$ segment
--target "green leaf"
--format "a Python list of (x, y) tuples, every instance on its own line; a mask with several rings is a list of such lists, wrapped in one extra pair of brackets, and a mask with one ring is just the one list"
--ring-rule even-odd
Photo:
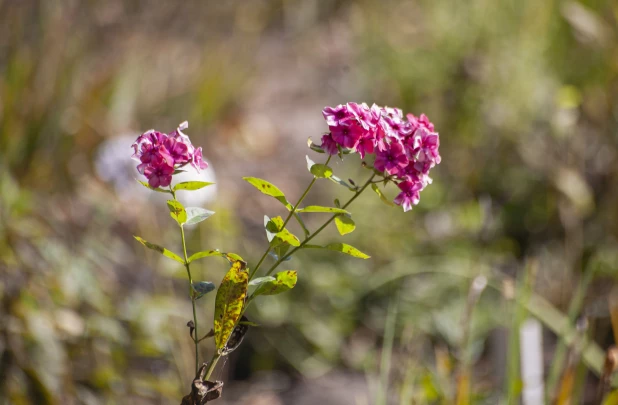
[(265, 276), (263, 277), (259, 277), (254, 279), (249, 282), (249, 286), (258, 286), (266, 282), (273, 281), (275, 281), (275, 277), (271, 276)]
[[(253, 295), (255, 296), (262, 295), (275, 295), (287, 291), (291, 289), (296, 285), (297, 281), (297, 272), (292, 270), (287, 270), (276, 274), (273, 280), (265, 280), (261, 282), (256, 290)], [(265, 279), (266, 277), (262, 278)]]
[(254, 322), (248, 321), (240, 321), (239, 320), (238, 325), (244, 325), (254, 327), (259, 327), (260, 325)]
[(185, 224), (190, 225), (196, 224), (205, 220), (214, 214), (216, 212), (197, 207), (188, 207), (185, 209), (187, 218)]
[(384, 194), (382, 192), (377, 185), (378, 184), (372, 184), (371, 186), (373, 191), (377, 193), (380, 198), (385, 204), (390, 206), (392, 207), (396, 205), (392, 202), (393, 201), (388, 200)]
[(170, 216), (180, 225), (184, 224), (187, 220), (187, 214), (183, 206), (179, 201), (173, 200), (167, 200), (167, 204), (170, 211)]
[(194, 299), (199, 299), (206, 294), (210, 292), (215, 290), (216, 287), (215, 287), (214, 283), (205, 281), (200, 281), (198, 282), (193, 282), (192, 284), (193, 296)]
[(326, 249), (335, 251), (350, 255), (354, 257), (365, 259), (371, 258), (369, 256), (357, 249), (350, 245), (343, 243), (333, 243), (326, 246), (313, 245), (309, 244), (304, 245), (303, 248)]
[(307, 165), (307, 169), (311, 172), (311, 167), (316, 163), (311, 159), (308, 157), (310, 156), (306, 156)]
[(225, 346), (236, 325), (241, 315), (245, 300), (248, 286), (248, 273), (246, 270), (246, 263), (241, 261), (235, 261), (223, 280), (218, 290), (215, 303), (214, 324), (215, 341), (216, 347), (220, 353)]
[(184, 264), (184, 260), (180, 257), (174, 253), (167, 249), (155, 244), (148, 242), (140, 237), (136, 236), (134, 236), (135, 239), (142, 244), (148, 248), (156, 251), (162, 254), (167, 257), (172, 259), (182, 264)]
[(267, 237), (269, 243), (272, 242), (278, 232), (283, 225), (283, 219), (279, 216), (272, 218), (272, 219), (265, 215), (264, 218), (264, 225)]
[(310, 149), (311, 149), (319, 153), (325, 153), (325, 152), (321, 146), (314, 144), (310, 137), (307, 143)]
[(215, 184), (215, 183), (210, 182), (196, 181), (190, 181), (186, 182), (182, 182), (175, 185), (173, 189), (174, 191), (183, 190), (193, 191), (194, 190), (198, 190), (207, 186)]
[(160, 188), (155, 188), (151, 187), (148, 183), (143, 181), (137, 180), (137, 181), (145, 187), (151, 190), (163, 193), (166, 193), (171, 194), (171, 191)]
[(346, 254), (359, 258), (367, 259), (371, 257), (352, 246), (344, 243), (332, 243), (324, 247), (327, 249), (340, 252)]
[(328, 166), (324, 164), (313, 164), (315, 165), (311, 166), (310, 171), (315, 177), (322, 178), (329, 178), (333, 175), (333, 170)]
[(298, 238), (289, 231), (287, 229), (283, 229), (283, 230), (276, 234), (276, 239), (278, 239), (288, 244), (296, 247), (300, 246), (300, 242)]
[(303, 213), (301, 212), (309, 213), (333, 213), (346, 214), (350, 214), (349, 212), (343, 209), (339, 208), (330, 207), (318, 206), (309, 206), (296, 210), (296, 212)]
[(283, 219), (279, 216), (269, 219), (266, 215), (264, 219), (267, 237), (271, 246), (274, 247), (278, 246), (283, 243), (286, 243), (293, 246), (299, 246), (300, 242), (298, 238), (289, 231), (287, 229), (283, 229), (283, 225), (284, 223)]
[(243, 259), (238, 254), (232, 253), (225, 253), (224, 256), (226, 259), (232, 263), (236, 261), (243, 261)]
[(252, 185), (264, 194), (268, 195), (273, 197), (282, 203), (288, 210), (292, 210), (292, 206), (287, 200), (285, 196), (281, 190), (271, 183), (262, 179), (257, 178), (253, 177), (243, 177), (243, 179)]
[(350, 185), (336, 176), (333, 175), (328, 178), (335, 183), (347, 188), (352, 191), (356, 191), (356, 187), (354, 187)]
[(337, 229), (341, 235), (344, 235), (352, 232), (355, 230), (356, 226), (353, 220), (348, 216), (343, 215), (345, 216), (339, 216), (335, 217), (335, 222)]
[(190, 263), (195, 260), (206, 257), (216, 256), (221, 257), (225, 257), (225, 254), (220, 252), (217, 250), (211, 250), (207, 251), (202, 251), (195, 253), (188, 258), (188, 263)]
[(290, 245), (286, 243), (287, 244), (282, 244), (274, 248), (277, 259), (283, 257), (288, 251), (290, 247)]

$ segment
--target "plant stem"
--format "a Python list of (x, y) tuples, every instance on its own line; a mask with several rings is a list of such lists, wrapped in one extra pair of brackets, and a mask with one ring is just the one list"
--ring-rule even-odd
[(208, 367), (204, 377), (204, 381), (208, 381), (211, 376), (218, 361), (221, 356), (218, 352), (219, 351), (215, 351), (215, 353), (212, 358), (208, 365)]
[[(197, 337), (199, 336), (198, 331), (198, 323), (197, 319), (196, 310), (195, 299), (193, 294), (192, 277), (188, 260), (186, 245), (185, 235), (183, 226), (179, 225), (181, 232), (181, 237), (183, 249), (184, 259), (184, 263), (187, 273), (189, 281), (189, 295), (191, 299), (193, 316), (194, 328), (194, 337), (192, 336), (195, 346), (195, 372), (197, 376), (199, 369), (199, 351), (198, 346), (199, 340)], [(177, 201), (175, 193), (170, 187), (174, 200)]]
[[(314, 177), (308, 186), (305, 190), (296, 204), (292, 208), (292, 209), (285, 220), (283, 224), (282, 229), (284, 229), (296, 212), (297, 208), (302, 202), (305, 198), (319, 177)], [(255, 267), (250, 273), (249, 280), (251, 280), (254, 276), (258, 270), (271, 249), (270, 244)], [(328, 165), (332, 156), (329, 156), (324, 165)]]
[[(334, 214), (320, 227), (312, 234), (305, 239), (299, 246), (294, 248), (288, 253), (276, 261), (271, 268), (267, 271), (266, 276), (270, 275), (278, 266), (282, 262), (293, 255), (297, 251), (302, 248), (310, 241), (329, 225), (339, 214)], [(375, 172), (365, 183), (361, 188), (356, 191), (354, 195), (342, 206), (342, 210), (346, 208), (371, 184), (371, 182), (376, 175)]]
[[(312, 234), (305, 239), (302, 243), (287, 254), (277, 260), (275, 264), (269, 269), (266, 275), (270, 275), (279, 264), (305, 245), (314, 237), (316, 236), (333, 221), (338, 214), (335, 214), (330, 218), (319, 228)], [(374, 173), (361, 188), (357, 190), (353, 196), (341, 207), (344, 209), (348, 207), (371, 183), (376, 174)], [(216, 351), (208, 365), (204, 380), (208, 380), (210, 377), (221, 355)], [(303, 200), (317, 179), (314, 178), (293, 209), (284, 224), (286, 224), (294, 213), (296, 208)], [(252, 294), (247, 300), (238, 319), (239, 321), (241, 319), (243, 314), (254, 297)], [(251, 274), (250, 279), (256, 273), (257, 269), (270, 249), (270, 246), (256, 267)], [(326, 163), (330, 160), (330, 156)]]

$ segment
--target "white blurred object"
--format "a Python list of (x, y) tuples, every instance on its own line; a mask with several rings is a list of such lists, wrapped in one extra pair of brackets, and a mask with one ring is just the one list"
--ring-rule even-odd
[[(203, 205), (213, 202), (216, 198), (217, 190), (217, 185), (214, 184), (198, 190), (190, 191), (183, 191), (177, 192), (177, 197), (182, 203), (186, 207), (190, 206), (203, 207)], [(208, 160), (204, 159), (204, 161), (208, 163), (208, 168), (199, 172), (191, 165), (184, 166), (182, 170), (186, 170), (186, 172), (174, 175), (173, 184), (188, 181), (202, 181), (216, 183), (216, 176), (211, 164)]]
[[(151, 191), (139, 184), (136, 180), (147, 181), (147, 179), (137, 171), (136, 167), (138, 163), (130, 157), (133, 153), (131, 146), (140, 134), (136, 133), (118, 136), (104, 141), (98, 149), (95, 159), (95, 170), (98, 177), (102, 180), (112, 184), (117, 195), (123, 200), (133, 200), (138, 199), (145, 200), (151, 198), (165, 200), (169, 199), (169, 194), (158, 193)], [(215, 184), (199, 190), (191, 191), (180, 191), (177, 196), (185, 207), (192, 206), (201, 207), (216, 200), (217, 188)], [(204, 159), (209, 164), (208, 168), (198, 173), (195, 168), (190, 165), (183, 167), (186, 172), (174, 175), (173, 184), (186, 181), (203, 181), (215, 183), (216, 179), (211, 163)]]
[(543, 368), (542, 326), (540, 322), (534, 318), (530, 318), (523, 323), (520, 329), (520, 345), (521, 371), (523, 386), (522, 398), (523, 405), (543, 405), (544, 401)]

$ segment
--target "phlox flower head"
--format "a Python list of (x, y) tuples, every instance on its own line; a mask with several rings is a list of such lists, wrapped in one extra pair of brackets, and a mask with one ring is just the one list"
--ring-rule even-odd
[(201, 147), (195, 149), (188, 136), (181, 131), (188, 127), (187, 122), (183, 122), (176, 130), (168, 134), (162, 133), (154, 130), (150, 130), (139, 136), (132, 146), (134, 152), (132, 158), (141, 163), (137, 166), (137, 170), (148, 179), (148, 183), (152, 188), (161, 187), (166, 187), (170, 185), (173, 177), (174, 171), (188, 164), (190, 164), (198, 170), (207, 168), (207, 164), (203, 159)]
[(442, 160), (439, 151), (439, 136), (432, 123), (424, 113), (417, 117), (413, 114), (404, 115), (401, 109), (389, 107), (381, 107), (374, 104), (370, 107), (365, 103), (355, 103), (351, 102), (333, 107), (325, 107), (322, 112), (330, 131), (322, 137), (322, 150), (331, 155), (339, 154), (342, 149), (354, 153), (358, 153), (362, 159), (374, 155), (373, 167), (376, 172), (397, 184), (401, 191), (394, 201), (408, 211), (420, 201), (420, 193), (431, 181), (429, 171)]

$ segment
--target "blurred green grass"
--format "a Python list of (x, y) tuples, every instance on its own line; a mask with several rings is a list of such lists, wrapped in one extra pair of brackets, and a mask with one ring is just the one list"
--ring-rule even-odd
[[(299, 272), (299, 284), (291, 293), (257, 303), (248, 315), (263, 326), (252, 331), (239, 353), (231, 357), (220, 377), (230, 380), (224, 396), (237, 404), (259, 400), (255, 382), (272, 370), (283, 371), (289, 384), (283, 388), (267, 384), (273, 391), (291, 392), (306, 379), (349, 373), (373, 390), (378, 382), (386, 316), (392, 296), (399, 296), (387, 403), (412, 399), (419, 403), (451, 403), (455, 397), (457, 368), (461, 358), (461, 324), (470, 282), (441, 271), (519, 279), (526, 259), (539, 261), (532, 290), (565, 315), (586, 269), (601, 269), (583, 294), (578, 314), (588, 317), (587, 337), (605, 351), (614, 342), (607, 299), (616, 282), (618, 242), (618, 26), (618, 6), (612, 1), (358, 1), (254, 1), (159, 3), (111, 0), (104, 2), (0, 1), (0, 403), (158, 403), (178, 400), (187, 389), (192, 367), (190, 340), (184, 327), (190, 312), (181, 270), (136, 246), (131, 235), (160, 235), (156, 243), (178, 247), (163, 203), (138, 193), (126, 168), (130, 150), (111, 149), (102, 165), (102, 150), (153, 127), (168, 131), (187, 118), (193, 143), (202, 145), (218, 182), (216, 199), (207, 204), (218, 213), (190, 236), (189, 249), (234, 251), (254, 262), (264, 247), (263, 215), (281, 215), (280, 207), (242, 182), (241, 176), (259, 176), (274, 182), (294, 201), (309, 181), (304, 158), (307, 136), (316, 140), (325, 129), (320, 108), (348, 101), (374, 102), (428, 115), (441, 133), (443, 161), (416, 209), (406, 214), (381, 204), (376, 195), (366, 195), (351, 207), (358, 229), (343, 239), (372, 256), (369, 262), (309, 251), (290, 262)], [(468, 348), (472, 357), (472, 403), (498, 403), (518, 381), (504, 381), (507, 364), (505, 330), (513, 327), (513, 303), (497, 290), (486, 291), (474, 308)], [(322, 203), (347, 194), (331, 183), (320, 185), (306, 203)], [(584, 374), (577, 403), (594, 403), (598, 376)], [(361, 180), (357, 157), (333, 166), (338, 177)], [(223, 262), (205, 262), (199, 277), (218, 282), (226, 270)], [(545, 332), (545, 366), (549, 370), (557, 339), (550, 325)], [(206, 300), (200, 310), (204, 319), (210, 319), (213, 303)], [(321, 237), (326, 241), (337, 238), (335, 229)]]

